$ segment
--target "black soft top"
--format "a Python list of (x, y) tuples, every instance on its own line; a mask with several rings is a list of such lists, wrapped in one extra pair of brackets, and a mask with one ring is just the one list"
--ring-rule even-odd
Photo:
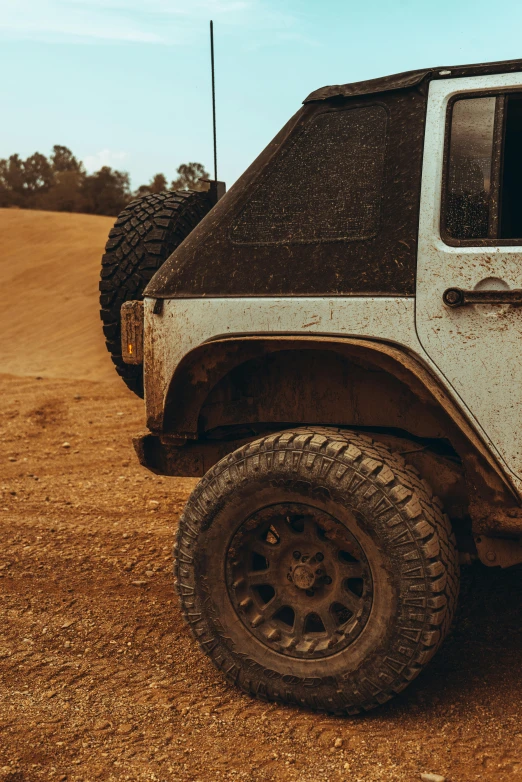
[(338, 97), (343, 98), (373, 94), (412, 87), (425, 80), (430, 81), (436, 79), (475, 76), (522, 71), (522, 59), (488, 63), (452, 66), (442, 66), (435, 68), (408, 71), (374, 79), (341, 85), (328, 86), (315, 90), (305, 99), (304, 103), (326, 100)]
[(261, 154), (180, 245), (149, 282), (144, 295), (159, 298), (286, 296), (414, 296), (424, 134), (429, 81), (437, 79), (522, 72), (522, 60), (417, 70), (356, 83), (327, 87), (314, 91)]

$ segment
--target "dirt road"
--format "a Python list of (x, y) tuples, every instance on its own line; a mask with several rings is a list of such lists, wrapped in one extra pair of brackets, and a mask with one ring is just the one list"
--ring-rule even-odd
[(522, 657), (521, 568), (506, 572), (476, 566), (465, 574), (462, 605), (455, 633), (429, 668), (398, 700), (360, 718), (340, 719), (254, 701), (230, 687), (197, 648), (181, 618), (172, 584), (171, 550), (179, 512), (195, 482), (153, 476), (138, 465), (129, 439), (143, 427), (142, 405), (116, 377), (106, 353), (97, 316), (97, 276), (103, 244), (112, 220), (104, 217), (0, 210), (1, 254), (0, 328), (2, 335), (2, 371), (14, 374), (0, 376), (0, 782), (147, 780), (162, 782), (266, 781), (281, 782), (415, 782), (423, 771), (438, 772), (453, 782), (516, 782), (522, 779), (521, 669)]
[(155, 780), (179, 782), (226, 780), (317, 782), (392, 780), (417, 781), (422, 771), (438, 772), (454, 782), (522, 780), (521, 693), (522, 625), (520, 569), (505, 572), (476, 567), (465, 576), (463, 605), (455, 633), (429, 669), (398, 700), (364, 717), (341, 719), (255, 701), (230, 687), (197, 649), (181, 619), (172, 586), (171, 551), (178, 515), (194, 481), (154, 477), (137, 465), (129, 437), (142, 427), (141, 403), (118, 384), (27, 378), (0, 376), (2, 463), (0, 578), (0, 781), (29, 782), (36, 780)]

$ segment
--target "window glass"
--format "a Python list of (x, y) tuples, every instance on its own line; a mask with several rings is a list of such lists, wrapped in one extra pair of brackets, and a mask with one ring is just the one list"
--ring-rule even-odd
[(231, 237), (235, 243), (263, 244), (294, 243), (365, 239), (375, 236), (379, 229), (383, 182), (387, 119), (387, 112), (381, 105), (323, 113), (312, 118), (297, 137), (272, 163), (263, 179), (232, 226)]
[(500, 231), (499, 238), (504, 239), (522, 239), (522, 96), (517, 94), (507, 97), (505, 133), (503, 156), (503, 167), (501, 192), (500, 225)]
[(457, 100), (453, 105), (451, 120), (449, 162), (446, 188), (445, 215), (445, 226), (447, 234), (455, 239), (480, 239), (488, 237), (490, 218), (490, 196), (492, 177), (492, 163), (494, 139), (496, 97), (484, 97), (482, 98), (468, 98)]

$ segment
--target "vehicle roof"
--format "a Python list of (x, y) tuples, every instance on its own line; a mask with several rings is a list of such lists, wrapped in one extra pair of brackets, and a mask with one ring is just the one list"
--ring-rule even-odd
[(314, 91), (305, 99), (304, 103), (326, 100), (339, 97), (343, 98), (398, 90), (414, 86), (424, 81), (430, 81), (435, 79), (487, 75), (522, 71), (522, 59), (486, 63), (452, 66), (442, 66), (435, 68), (408, 71), (400, 73), (369, 80), (340, 85), (327, 86)]

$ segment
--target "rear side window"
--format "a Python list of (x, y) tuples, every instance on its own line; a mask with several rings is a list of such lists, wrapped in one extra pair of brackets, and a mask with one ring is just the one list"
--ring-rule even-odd
[(268, 169), (264, 177), (231, 227), (231, 238), (235, 243), (254, 244), (291, 244), (369, 239), (377, 235), (380, 226), (388, 111), (383, 106), (374, 106), (318, 114), (306, 124), (301, 132)]
[(522, 243), (522, 97), (519, 93), (493, 96), (458, 98), (449, 107), (445, 176), (442, 198), (441, 232), (448, 244), (476, 245)]
[(500, 231), (499, 235), (501, 239), (517, 239), (522, 242), (522, 94), (507, 98), (503, 153), (503, 160), (500, 199)]

